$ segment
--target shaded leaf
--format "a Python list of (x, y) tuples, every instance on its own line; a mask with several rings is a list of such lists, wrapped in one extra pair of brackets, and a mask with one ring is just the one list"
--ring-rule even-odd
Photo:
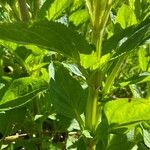
[(134, 143), (128, 141), (126, 135), (121, 135), (117, 134), (119, 135), (112, 135), (112, 138), (107, 149), (108, 150), (121, 150), (119, 149), (124, 150), (130, 150), (134, 147)]
[(82, 88), (80, 84), (72, 77), (70, 76), (68, 71), (64, 68), (63, 67), (59, 67), (55, 74), (55, 81), (53, 80), (51, 80), (50, 84), (50, 88), (51, 96), (54, 106), (58, 113), (66, 116), (71, 118), (75, 118), (76, 117), (82, 113), (83, 113), (85, 105), (85, 101), (86, 97), (85, 96), (85, 92)]
[(122, 54), (127, 53), (141, 45), (147, 40), (150, 38), (150, 19), (148, 19), (138, 24), (140, 25), (135, 26), (131, 26), (127, 28), (122, 30), (123, 31), (118, 32), (111, 37), (106, 41), (104, 41), (103, 46), (103, 52), (105, 53), (109, 53), (113, 51), (114, 54), (113, 57), (117, 57)]
[(41, 19), (45, 18), (46, 16), (47, 11), (49, 10), (51, 5), (54, 1), (55, 0), (46, 0), (42, 6), (38, 13), (38, 18)]
[(28, 25), (24, 23), (16, 23), (0, 24), (0, 39), (2, 39), (8, 41), (12, 41), (17, 43), (28, 44), (34, 44), (34, 45), (54, 51), (59, 52), (66, 55), (77, 59), (78, 61), (78, 53), (87, 53), (85, 54), (91, 53), (92, 50), (90, 45), (87, 43), (83, 37), (73, 30), (60, 23), (44, 21), (39, 22), (35, 23), (32, 25)]
[(150, 73), (146, 72), (144, 72), (138, 75), (136, 75), (130, 78), (120, 82), (119, 84), (122, 86), (124, 86), (132, 84), (137, 84), (141, 83), (148, 82), (150, 81)]
[(27, 108), (23, 107), (22, 108), (10, 110), (11, 111), (1, 112), (0, 110), (0, 125), (1, 123), (0, 128), (0, 133), (3, 133), (5, 135), (10, 134), (11, 131), (12, 133), (12, 128), (14, 124), (18, 124), (21, 125), (25, 118), (26, 113), (26, 109)]

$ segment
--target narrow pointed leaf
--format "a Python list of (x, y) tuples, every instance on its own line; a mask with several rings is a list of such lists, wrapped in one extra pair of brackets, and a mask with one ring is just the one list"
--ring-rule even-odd
[(133, 75), (135, 76), (129, 78), (125, 80), (123, 80), (119, 83), (121, 86), (125, 86), (133, 84), (138, 84), (146, 82), (150, 82), (150, 73), (148, 72), (144, 72), (142, 73), (137, 75)]

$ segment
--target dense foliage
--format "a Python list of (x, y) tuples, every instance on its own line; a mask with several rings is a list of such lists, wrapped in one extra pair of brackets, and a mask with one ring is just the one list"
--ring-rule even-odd
[(150, 149), (150, 43), (150, 0), (44, 0), (0, 0), (0, 150), (7, 150), (92, 150), (146, 150)]

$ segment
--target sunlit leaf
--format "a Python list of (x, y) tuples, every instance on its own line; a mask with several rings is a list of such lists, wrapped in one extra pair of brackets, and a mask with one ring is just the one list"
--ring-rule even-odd
[(146, 71), (147, 69), (148, 64), (148, 60), (146, 56), (146, 51), (144, 47), (140, 47), (138, 51), (138, 55), (139, 59), (138, 58), (140, 67), (142, 70), (142, 71)]
[(54, 20), (55, 19), (62, 14), (65, 9), (71, 4), (71, 1), (69, 0), (55, 0), (52, 4), (50, 8), (47, 12), (47, 19), (50, 20)]
[(39, 79), (34, 78), (30, 77), (24, 77), (26, 78), (21, 78), (14, 80), (8, 89), (5, 93), (0, 102), (0, 110), (7, 110), (15, 108), (23, 105), (30, 101), (39, 93), (47, 89), (47, 83), (43, 80), (39, 78)]
[(118, 11), (117, 15), (115, 19), (116, 23), (120, 23), (121, 27), (124, 28), (128, 27), (137, 23), (136, 17), (133, 10), (127, 5), (123, 4), (119, 10)]
[(124, 125), (128, 125), (139, 121), (148, 120), (150, 119), (150, 100), (144, 99), (140, 99), (128, 98), (130, 99), (124, 98), (121, 99), (113, 100), (105, 104), (104, 110), (108, 120), (108, 123), (113, 126), (113, 125), (117, 126)]
[(89, 17), (88, 13), (86, 9), (82, 9), (82, 10), (75, 11), (74, 13), (70, 15), (69, 19), (72, 23), (73, 21), (73, 24), (77, 26), (81, 24), (86, 22), (89, 18)]

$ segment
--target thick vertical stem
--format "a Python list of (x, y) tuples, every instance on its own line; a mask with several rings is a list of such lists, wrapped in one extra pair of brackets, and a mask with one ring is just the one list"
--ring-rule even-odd
[(30, 19), (29, 14), (27, 7), (26, 0), (18, 0), (18, 5), (19, 3), (20, 10), (22, 21), (29, 21), (29, 17)]
[(93, 88), (94, 87), (89, 87), (89, 92), (86, 109), (86, 123), (85, 121), (86, 128), (87, 128), (94, 132), (96, 127), (95, 127), (97, 120), (97, 105), (98, 91)]
[[(94, 1), (90, 0), (86, 0), (87, 8), (88, 8), (91, 19), (92, 29), (93, 33), (92, 36), (92, 43), (96, 45), (96, 48), (97, 62), (99, 62), (101, 58), (102, 52), (102, 48), (103, 36), (107, 21), (108, 21), (109, 13), (111, 8), (112, 0), (96, 0)], [(102, 79), (101, 70), (98, 69), (91, 72), (90, 78), (88, 82), (89, 86), (89, 92), (87, 101), (86, 112), (85, 124), (86, 128), (90, 130), (93, 133), (95, 133), (98, 123), (99, 120), (101, 116), (98, 108), (98, 95), (99, 89), (101, 85)], [(89, 146), (89, 150), (95, 150), (96, 148), (96, 143), (94, 142)]]
[(40, 0), (34, 0), (33, 3), (33, 8), (34, 6), (33, 13), (33, 17), (32, 15), (33, 19), (35, 19), (37, 15), (40, 8)]

